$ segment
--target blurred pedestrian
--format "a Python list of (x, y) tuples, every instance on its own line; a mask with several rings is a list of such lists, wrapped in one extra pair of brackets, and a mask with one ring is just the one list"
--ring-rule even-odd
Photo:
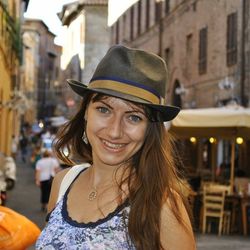
[(34, 148), (40, 145), (41, 143), (40, 135), (38, 134), (34, 134), (31, 136), (31, 140), (32, 148)]
[(16, 159), (16, 157), (18, 149), (18, 140), (16, 136), (14, 135), (12, 135), (11, 148), (11, 154), (14, 159), (15, 161)]
[[(127, 249), (148, 250), (176, 249), (195, 250), (195, 244), (192, 229), (186, 208), (186, 200), (183, 193), (183, 182), (177, 173), (170, 136), (164, 126), (164, 121), (170, 121), (178, 114), (179, 108), (165, 104), (164, 98), (166, 93), (167, 75), (166, 65), (163, 59), (154, 54), (145, 51), (119, 46), (112, 46), (97, 67), (93, 77), (88, 86), (74, 80), (68, 80), (70, 87), (78, 94), (83, 97), (83, 102), (77, 114), (62, 128), (55, 145), (57, 156), (64, 162), (73, 165), (80, 161), (82, 164), (60, 171), (54, 179), (48, 210), (48, 222), (37, 242), (36, 249), (102, 249), (123, 250)], [(64, 153), (64, 148), (68, 148), (68, 155)]]
[(39, 145), (38, 145), (34, 147), (32, 151), (30, 159), (31, 165), (32, 168), (35, 169), (37, 161), (41, 159), (42, 154), (41, 150), (41, 146)]
[(45, 151), (43, 154), (41, 159), (37, 161), (36, 166), (35, 181), (37, 186), (40, 187), (41, 191), (41, 209), (42, 211), (46, 211), (50, 193), (51, 188), (52, 180), (54, 177), (59, 168), (59, 164), (57, 160), (55, 158), (51, 157), (51, 153), (49, 151)]
[(22, 134), (21, 135), (19, 142), (21, 154), (22, 161), (25, 163), (26, 162), (27, 152), (28, 143), (28, 139), (24, 133)]

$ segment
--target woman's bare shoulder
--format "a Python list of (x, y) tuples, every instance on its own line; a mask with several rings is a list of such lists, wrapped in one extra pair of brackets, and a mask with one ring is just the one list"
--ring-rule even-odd
[[(175, 199), (178, 211), (179, 217), (180, 215), (181, 223), (177, 218), (174, 212), (174, 208), (169, 198), (167, 198), (162, 208), (161, 215), (161, 241), (164, 249), (171, 250), (183, 250), (181, 249), (190, 250), (194, 250), (196, 249), (194, 237), (192, 228), (189, 217), (181, 197), (177, 192), (173, 192), (173, 198)], [(181, 241), (178, 239), (182, 239)]]
[(48, 205), (48, 213), (52, 211), (54, 208), (56, 204), (58, 196), (61, 183), (64, 177), (68, 172), (71, 168), (70, 167), (65, 169), (64, 169), (58, 172), (57, 173), (54, 178), (52, 184), (51, 190), (50, 197)]
[(53, 181), (61, 183), (62, 180), (67, 173), (71, 168), (72, 167), (68, 167), (68, 168), (61, 170), (58, 172), (57, 173), (55, 176)]

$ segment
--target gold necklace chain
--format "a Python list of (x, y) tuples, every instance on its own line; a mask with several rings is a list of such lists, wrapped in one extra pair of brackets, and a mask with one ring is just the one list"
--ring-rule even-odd
[(92, 165), (91, 168), (91, 178), (90, 178), (92, 183), (91, 183), (92, 185), (91, 190), (88, 195), (88, 200), (91, 201), (92, 201), (96, 199), (98, 194), (96, 186), (94, 186), (94, 169)]
[[(88, 195), (88, 200), (91, 201), (95, 200), (98, 196), (98, 192), (97, 188), (94, 184), (94, 170), (93, 166), (91, 166), (92, 168), (91, 179), (90, 177), (92, 184), (91, 190)], [(113, 185), (112, 183), (111, 185), (109, 184), (104, 186), (105, 187), (109, 186), (112, 187)]]

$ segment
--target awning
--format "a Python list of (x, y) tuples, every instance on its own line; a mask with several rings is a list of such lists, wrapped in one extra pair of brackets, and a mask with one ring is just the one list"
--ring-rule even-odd
[(208, 109), (187, 109), (181, 110), (177, 117), (172, 121), (170, 130), (181, 137), (185, 137), (194, 136), (201, 137), (216, 136), (224, 138), (230, 138), (239, 136), (250, 139), (250, 109), (237, 106), (235, 107), (207, 108)]
[(202, 109), (188, 109), (180, 111), (178, 115), (172, 122), (170, 128), (170, 132), (174, 133), (177, 137), (182, 138), (188, 138), (192, 136), (197, 137), (203, 138), (214, 137), (220, 138), (231, 139), (232, 143), (231, 152), (231, 170), (230, 179), (231, 189), (233, 190), (234, 177), (235, 147), (235, 138), (239, 136), (245, 139), (250, 139), (250, 109), (237, 106), (231, 107), (212, 108)]

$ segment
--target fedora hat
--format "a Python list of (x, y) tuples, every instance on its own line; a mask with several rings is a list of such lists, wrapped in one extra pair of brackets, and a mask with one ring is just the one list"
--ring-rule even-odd
[(86, 85), (78, 81), (70, 79), (66, 80), (74, 92), (83, 97), (88, 92), (100, 93), (124, 99), (147, 106), (157, 113), (157, 120), (166, 121), (172, 120), (180, 111), (178, 107), (166, 105), (165, 100), (165, 95), (167, 82), (167, 68), (163, 59), (157, 55), (142, 50), (129, 48), (121, 45), (116, 45), (111, 47), (103, 58), (99, 63), (88, 85)]

